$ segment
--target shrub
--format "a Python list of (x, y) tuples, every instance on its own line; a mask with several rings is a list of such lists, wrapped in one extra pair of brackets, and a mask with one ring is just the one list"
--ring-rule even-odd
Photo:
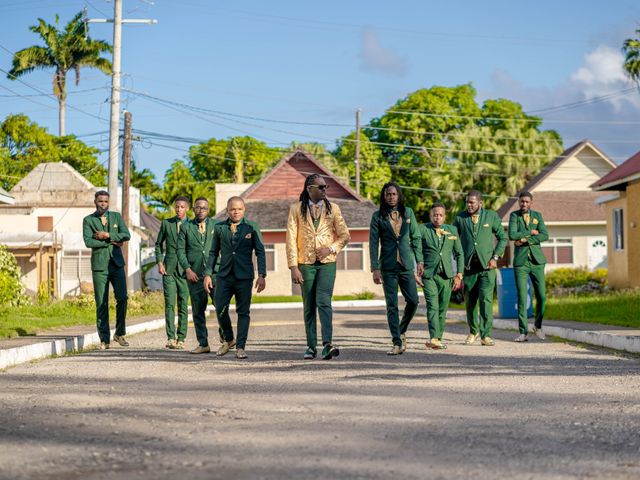
[(369, 291), (365, 289), (362, 290), (362, 291), (356, 294), (355, 295), (356, 299), (359, 300), (367, 300), (375, 298), (375, 296), (374, 292)]
[(558, 268), (546, 274), (545, 279), (546, 286), (555, 294), (580, 293), (604, 291), (607, 286), (607, 269), (598, 269), (594, 271), (589, 270), (585, 267), (577, 268)]
[(28, 303), (28, 298), (24, 293), (25, 288), (20, 279), (21, 273), (20, 269), (14, 256), (5, 245), (0, 245), (0, 305), (17, 306)]

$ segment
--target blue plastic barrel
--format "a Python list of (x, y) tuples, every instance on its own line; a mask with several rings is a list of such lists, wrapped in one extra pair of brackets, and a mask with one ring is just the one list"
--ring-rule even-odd
[[(515, 281), (514, 268), (500, 268), (497, 273), (497, 288), (498, 310), (499, 310), (498, 317), (512, 319), (516, 319), (518, 315), (517, 308), (517, 291)], [(527, 291), (527, 317), (533, 317), (532, 292), (531, 281), (529, 279)]]

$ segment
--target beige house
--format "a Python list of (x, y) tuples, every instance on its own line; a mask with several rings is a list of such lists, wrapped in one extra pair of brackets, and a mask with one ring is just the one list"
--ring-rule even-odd
[[(90, 262), (91, 251), (85, 247), (82, 235), (83, 218), (95, 210), (94, 197), (97, 188), (66, 163), (41, 163), (11, 189), (14, 204), (0, 204), (0, 243), (6, 245), (15, 256), (22, 271), (22, 280), (29, 294), (35, 295), (39, 288), (47, 288), (50, 294), (58, 298), (79, 294), (81, 282), (92, 282)], [(133, 228), (131, 241), (127, 242), (128, 250), (128, 280), (130, 289), (141, 288), (140, 267), (140, 237), (134, 230), (140, 226), (140, 195), (138, 190), (132, 188), (130, 196), (130, 217)]]
[(614, 288), (640, 288), (640, 152), (638, 152), (592, 185), (593, 190), (606, 193), (597, 201), (605, 210), (607, 226), (609, 268), (608, 273), (608, 282)]
[[(541, 245), (548, 261), (547, 270), (561, 267), (585, 267), (592, 269), (607, 267), (607, 233), (605, 209), (595, 201), (604, 194), (591, 190), (591, 184), (613, 170), (617, 166), (601, 150), (588, 140), (584, 140), (566, 150), (549, 164), (543, 171), (526, 184), (522, 189), (533, 194), (533, 209), (541, 212), (549, 231), (549, 240)], [(512, 198), (497, 209), (506, 229), (510, 213), (519, 208), (517, 198)], [(511, 264), (513, 254), (511, 241), (505, 256)]]

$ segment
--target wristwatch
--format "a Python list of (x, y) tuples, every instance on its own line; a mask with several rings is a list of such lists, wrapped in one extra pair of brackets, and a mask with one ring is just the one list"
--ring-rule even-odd
[(259, 276), (261, 278), (266, 278), (266, 274), (259, 273), (258, 277)]
[(332, 254), (335, 254), (336, 252), (336, 250), (334, 246), (332, 245), (330, 246), (329, 247), (329, 248)]
[(493, 255), (493, 260), (498, 261), (500, 257), (497, 255)]

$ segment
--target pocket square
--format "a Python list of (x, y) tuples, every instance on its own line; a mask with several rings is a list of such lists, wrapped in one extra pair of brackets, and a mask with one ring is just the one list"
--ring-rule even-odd
[(118, 224), (113, 224), (113, 228), (117, 228), (116, 229), (118, 228)]
[(491, 226), (487, 223), (488, 224), (484, 224), (483, 227), (489, 227)]
[(447, 237), (449, 240), (455, 240), (458, 238), (455, 236), (451, 236)]
[(245, 235), (245, 239), (249, 239), (253, 236), (251, 235), (253, 234), (249, 233)]
[(538, 219), (534, 218), (533, 220), (533, 224), (536, 225), (539, 223)]

